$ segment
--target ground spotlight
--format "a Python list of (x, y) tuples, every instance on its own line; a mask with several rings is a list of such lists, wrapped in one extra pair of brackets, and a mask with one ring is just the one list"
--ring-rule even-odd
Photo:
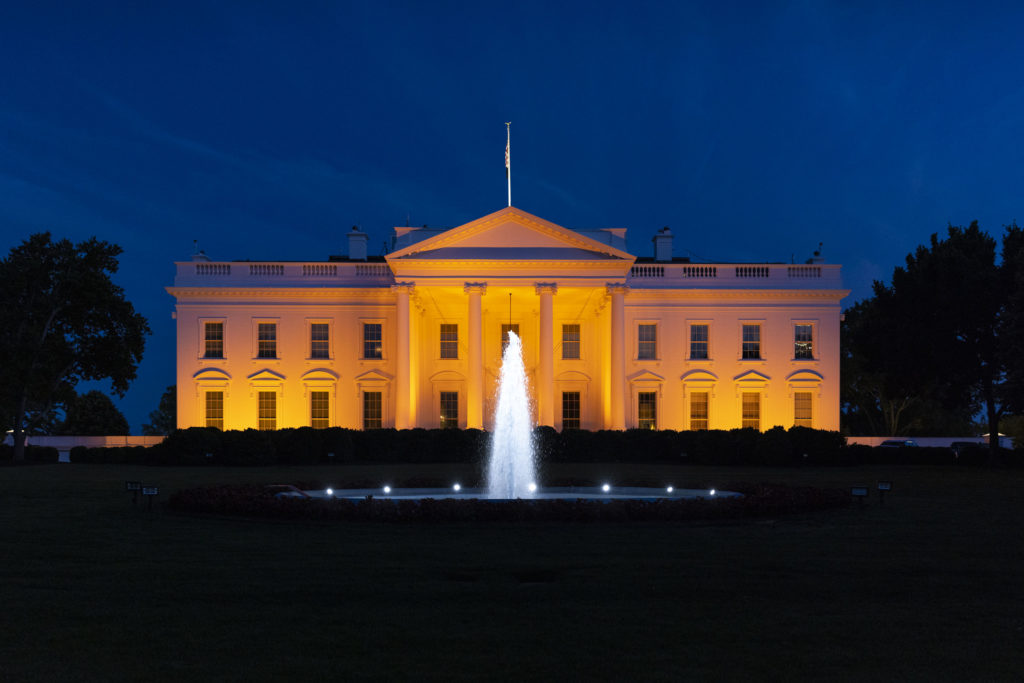
[(611, 487), (610, 486), (609, 484), (605, 483), (602, 487), (602, 491), (607, 493), (608, 492), (609, 492)]

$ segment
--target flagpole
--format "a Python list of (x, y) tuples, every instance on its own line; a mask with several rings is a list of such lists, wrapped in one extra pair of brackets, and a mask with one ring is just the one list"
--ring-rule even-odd
[(506, 122), (507, 132), (507, 141), (505, 158), (506, 166), (506, 171), (508, 187), (508, 206), (511, 207), (511, 190), (510, 167), (510, 122)]

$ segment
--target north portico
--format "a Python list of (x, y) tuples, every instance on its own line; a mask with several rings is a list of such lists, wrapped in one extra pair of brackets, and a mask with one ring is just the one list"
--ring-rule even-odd
[(569, 230), (512, 206), (449, 230), (395, 227), (394, 248), (381, 262), (365, 258), (365, 234), (350, 233), (348, 257), (316, 262), (213, 262), (202, 256), (178, 264), (175, 285), (167, 290), (177, 299), (179, 427), (211, 425), (225, 429), (340, 426), (351, 428), (489, 428), (503, 342), (511, 328), (522, 340), (536, 423), (562, 429), (691, 429), (804, 425), (838, 429), (838, 334), (842, 290), (838, 266), (822, 264), (694, 264), (671, 256), (673, 234), (666, 229), (655, 235), (655, 258), (638, 258), (626, 250), (625, 229)]

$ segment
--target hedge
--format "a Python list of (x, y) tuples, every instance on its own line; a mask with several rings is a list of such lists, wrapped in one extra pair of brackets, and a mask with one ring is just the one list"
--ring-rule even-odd
[[(945, 465), (987, 465), (989, 451), (984, 447), (965, 449), (957, 458), (949, 448), (878, 448), (846, 444), (841, 433), (800, 427), (775, 428), (762, 432), (750, 429), (700, 431), (644, 430), (608, 431), (556, 431), (549, 427), (536, 427), (533, 436), (540, 463), (605, 462), (756, 466), (835, 466), (869, 464)], [(491, 434), (478, 430), (381, 429), (364, 431), (335, 428), (317, 430), (305, 426), (298, 429), (226, 431), (209, 428), (192, 428), (174, 431), (163, 443), (147, 448), (76, 448), (71, 451), (72, 463), (131, 463), (180, 466), (199, 465), (238, 466), (367, 463), (478, 463), (486, 460)], [(1003, 464), (1021, 465), (1024, 461), (1022, 452), (1002, 451)]]
[[(59, 459), (59, 451), (55, 448), (46, 446), (26, 445), (25, 450), (25, 461), (33, 463), (57, 463)], [(0, 462), (13, 462), (14, 452), (14, 446), (0, 443)]]

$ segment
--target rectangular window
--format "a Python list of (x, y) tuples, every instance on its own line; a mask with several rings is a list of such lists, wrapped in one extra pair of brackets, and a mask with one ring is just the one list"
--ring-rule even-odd
[(363, 430), (381, 429), (383, 425), (382, 420), (383, 413), (382, 408), (382, 392), (363, 392)]
[(323, 429), (329, 427), (330, 418), (329, 407), (330, 402), (329, 397), (329, 392), (325, 391), (313, 391), (310, 393), (311, 399), (310, 405), (311, 417), (311, 426), (315, 429)]
[(809, 324), (796, 324), (794, 327), (794, 337), (795, 341), (794, 354), (795, 359), (814, 359), (813, 346), (813, 325)]
[(329, 338), (329, 323), (312, 323), (310, 326), (310, 358), (317, 359), (330, 359)]
[(741, 426), (744, 428), (752, 428), (760, 431), (760, 394), (756, 392), (744, 392), (742, 395), (742, 421)]
[(758, 324), (744, 324), (742, 327), (742, 359), (761, 359), (761, 326)]
[(562, 359), (580, 359), (580, 324), (562, 324)]
[(501, 351), (503, 356), (508, 343), (509, 330), (519, 336), (519, 324), (515, 323), (511, 324), (501, 324)]
[(657, 359), (657, 326), (654, 324), (640, 324), (638, 327), (638, 359)]
[(276, 333), (277, 323), (258, 323), (258, 340), (257, 358), (277, 358)]
[(794, 392), (794, 426), (812, 427), (812, 392)]
[(258, 430), (276, 430), (276, 392), (270, 391), (271, 392), (260, 391), (258, 394)]
[(708, 347), (709, 335), (709, 325), (705, 324), (692, 324), (690, 327), (690, 359), (695, 360), (705, 360), (709, 358), (709, 351)]
[(440, 359), (458, 359), (458, 324), (440, 324)]
[(576, 430), (580, 429), (580, 392), (562, 392), (562, 430)]
[(207, 391), (205, 394), (205, 426), (223, 430), (224, 426), (223, 417), (223, 391)]
[(653, 430), (657, 428), (656, 411), (656, 392), (638, 392), (638, 427), (641, 429), (648, 429)]
[(382, 359), (382, 323), (363, 323), (363, 359)]
[(458, 392), (442, 392), (440, 394), (440, 429), (452, 429), (458, 427)]
[(204, 358), (224, 358), (224, 337), (223, 322), (205, 322), (204, 341), (205, 341)]
[(701, 391), (690, 393), (690, 430), (709, 430), (709, 392)]

